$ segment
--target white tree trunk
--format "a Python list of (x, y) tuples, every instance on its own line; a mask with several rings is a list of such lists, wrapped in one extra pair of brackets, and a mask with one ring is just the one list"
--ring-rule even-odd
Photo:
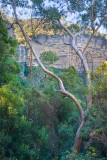
[[(71, 98), (77, 106), (79, 111), (81, 120), (80, 119), (80, 124), (77, 131), (74, 143), (74, 146), (77, 151), (78, 154), (79, 152), (81, 147), (82, 141), (82, 137), (80, 135), (81, 130), (84, 126), (86, 120), (85, 113), (83, 110), (83, 109), (76, 98), (70, 93), (67, 91), (66, 91), (62, 81), (59, 77), (44, 67), (36, 53), (34, 51), (31, 45), (27, 36), (24, 31), (22, 26), (17, 16), (16, 11), (15, 5), (13, 2), (12, 5), (13, 9), (17, 24), (18, 24), (22, 32), (24, 37), (25, 37), (25, 39), (29, 46), (31, 51), (41, 67), (44, 71), (45, 72), (56, 79), (58, 81), (60, 89), (60, 92)], [(89, 105), (92, 104), (92, 97), (90, 93), (91, 86), (90, 71), (88, 64), (86, 60), (86, 59), (83, 54), (77, 47), (75, 43), (75, 38), (71, 32), (62, 24), (60, 23), (63, 28), (67, 31), (72, 38), (72, 46), (75, 51), (80, 58), (83, 64), (86, 74), (88, 87), (89, 89), (89, 93), (87, 97), (87, 109)], [(91, 40), (94, 35), (94, 33), (98, 30), (101, 25), (95, 30), (95, 31), (92, 35), (88, 43), (87, 44), (84, 52), (85, 52)], [(104, 20), (101, 24), (107, 19), (107, 16), (105, 20), (104, 18)]]

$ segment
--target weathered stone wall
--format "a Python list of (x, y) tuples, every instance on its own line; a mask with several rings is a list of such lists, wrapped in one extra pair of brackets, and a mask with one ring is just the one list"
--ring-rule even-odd
[[(59, 59), (54, 65), (55, 68), (66, 68), (72, 65), (73, 66), (77, 69), (79, 70), (83, 67), (80, 59), (76, 54), (74, 50), (72, 49), (71, 44), (71, 37), (68, 36), (58, 35), (49, 36), (45, 35), (39, 35), (35, 38), (36, 39), (31, 42), (36, 53), (40, 56), (40, 54), (44, 51), (48, 51), (50, 50), (54, 52), (58, 55)], [(105, 40), (101, 37), (94, 37), (89, 46), (85, 55), (86, 57), (91, 70), (96, 68), (97, 67), (101, 65), (101, 63), (107, 59), (107, 40)], [(89, 36), (87, 35), (79, 35), (81, 36), (77, 36), (76, 41), (78, 48), (83, 51), (84, 48), (89, 38)], [(36, 61), (33, 61), (33, 65), (36, 65)]]

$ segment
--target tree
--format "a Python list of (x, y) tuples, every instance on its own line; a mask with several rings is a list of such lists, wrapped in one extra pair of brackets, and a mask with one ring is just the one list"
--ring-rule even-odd
[(41, 61), (46, 64), (48, 64), (46, 65), (52, 64), (56, 61), (59, 60), (59, 59), (56, 54), (57, 53), (55, 53), (51, 51), (46, 51), (48, 52), (43, 52), (40, 56)]
[(20, 69), (18, 64), (17, 63), (12, 57), (14, 54), (15, 56), (15, 54), (17, 43), (18, 42), (10, 37), (8, 37), (8, 33), (6, 27), (5, 22), (2, 17), (0, 12), (0, 86), (4, 83), (6, 83), (11, 80), (12, 80), (12, 78), (16, 75), (14, 74), (19, 73)]
[[(27, 36), (26, 35), (20, 22), (18, 19), (16, 12), (16, 9), (14, 4), (12, 2), (12, 5), (14, 12), (16, 20), (21, 29), (22, 32), (24, 36), (26, 41), (29, 45), (31, 51), (37, 60), (39, 64), (46, 73), (52, 76), (56, 79), (57, 79), (58, 82), (60, 87), (60, 92), (71, 98), (76, 104), (79, 110), (79, 111), (81, 118), (81, 123), (77, 132), (76, 137), (76, 141), (74, 145), (75, 149), (77, 149), (77, 151), (79, 151), (81, 144), (80, 145), (81, 141), (81, 137), (79, 136), (80, 132), (79, 134), (81, 127), (85, 126), (84, 125), (85, 119), (86, 118), (84, 114), (84, 112), (80, 104), (76, 98), (73, 96), (75, 95), (73, 95), (67, 91), (66, 90), (61, 79), (56, 75), (44, 67), (44, 66), (41, 62), (37, 55), (35, 54), (33, 49), (31, 45)], [(77, 143), (79, 144), (76, 144)]]
[(107, 146), (107, 135), (106, 137), (107, 127), (105, 126), (106, 120), (107, 96), (107, 61), (102, 63), (101, 67), (96, 68), (96, 70), (92, 73), (91, 77), (93, 82), (95, 82), (92, 84), (93, 102), (93, 104), (91, 108), (89, 108), (89, 117), (83, 130), (83, 134), (85, 138), (86, 135), (88, 135), (89, 141), (86, 143), (85, 148), (89, 148), (87, 147), (91, 146), (96, 149), (99, 154), (102, 155), (102, 154), (106, 156)]
[(103, 24), (107, 29), (107, 18), (106, 9), (107, 5), (106, 1), (95, 1), (97, 0), (91, 1), (93, 0), (89, 1), (88, 0), (84, 1), (82, 0), (78, 2), (79, 1), (74, 1), (64, 0), (63, 3), (58, 1), (54, 1), (57, 2), (62, 8), (62, 10), (61, 11), (64, 16), (64, 6), (66, 6), (66, 10), (65, 13), (68, 12), (66, 13), (70, 12), (72, 16), (72, 13), (78, 12), (78, 16), (79, 15), (77, 18), (79, 17), (79, 24), (83, 26), (84, 28), (89, 27), (91, 28), (92, 32), (92, 34), (89, 39), (83, 51), (79, 50), (77, 46), (76, 45), (75, 39), (77, 35), (84, 31), (84, 30), (80, 32), (73, 34), (64, 24), (63, 25), (59, 19), (59, 22), (62, 27), (72, 38), (72, 47), (75, 51), (81, 60), (84, 67), (85, 73), (86, 73), (88, 89), (88, 93), (89, 93), (87, 97), (87, 107), (83, 115), (82, 117), (81, 115), (81, 122), (79, 127), (75, 138), (74, 147), (76, 148), (77, 152), (79, 152), (81, 144), (81, 139), (80, 135), (81, 127), (82, 129), (86, 120), (85, 113), (86, 115), (88, 111), (88, 107), (92, 104), (91, 84), (90, 71), (90, 69), (87, 62), (86, 58), (84, 55), (93, 37), (98, 30)]
[[(39, 16), (41, 11), (41, 16), (45, 15), (43, 14), (47, 15), (48, 18), (53, 17), (53, 22), (54, 24), (57, 20), (64, 29), (72, 38), (72, 46), (82, 61), (86, 73), (88, 88), (89, 89), (88, 92), (89, 93), (87, 97), (87, 107), (85, 111), (84, 111), (82, 107), (76, 98), (71, 93), (66, 90), (61, 79), (55, 74), (50, 71), (44, 67), (37, 55), (34, 51), (27, 36), (24, 31), (23, 27), (20, 22), (17, 15), (16, 11), (16, 7), (20, 4), (20, 1), (16, 0), (18, 1), (14, 2), (10, 0), (11, 1), (8, 1), (12, 6), (13, 9), (16, 22), (19, 26), (27, 43), (29, 44), (30, 49), (34, 56), (37, 60), (42, 69), (48, 74), (53, 77), (58, 81), (60, 89), (59, 92), (66, 95), (67, 96), (72, 99), (77, 106), (79, 111), (81, 120), (77, 131), (74, 143), (74, 148), (76, 149), (77, 153), (79, 153), (81, 146), (82, 141), (82, 137), (80, 134), (81, 130), (84, 126), (87, 119), (87, 114), (88, 110), (87, 108), (92, 104), (92, 100), (91, 87), (90, 70), (88, 64), (84, 55), (85, 52), (88, 47), (91, 40), (100, 27), (103, 25), (107, 18), (107, 15), (105, 14), (106, 10), (106, 6), (107, 4), (105, 0), (99, 1), (100, 0), (96, 1), (96, 0), (93, 2), (92, 0), (91, 2), (87, 0), (85, 1), (81, 0), (81, 1), (79, 4), (78, 1), (63, 1), (64, 3), (57, 1), (60, 6), (64, 4), (68, 4), (66, 6), (68, 5), (69, 6), (65, 8), (68, 9), (65, 11), (73, 12), (71, 11), (75, 12), (77, 11), (82, 18), (81, 20), (82, 20), (80, 24), (85, 24), (86, 26), (89, 22), (89, 19), (91, 23), (91, 27), (93, 32), (83, 52), (78, 49), (75, 43), (75, 36), (78, 34), (73, 35), (67, 28), (67, 27), (62, 24), (60, 20), (60, 16), (59, 11), (55, 8), (50, 8), (47, 13), (47, 11), (43, 10), (43, 1), (32, 0), (34, 9), (39, 10)], [(64, 15), (62, 10), (61, 9), (61, 14), (63, 14)], [(102, 3), (104, 2), (104, 4), (102, 7)], [(51, 13), (53, 14), (48, 14)], [(106, 22), (105, 25), (106, 27)], [(103, 20), (102, 18), (103, 16)]]
[(25, 115), (23, 114), (24, 106), (24, 100), (22, 96), (22, 86), (18, 80), (18, 74), (20, 70), (18, 63), (11, 57), (15, 54), (15, 52), (17, 45), (17, 41), (8, 36), (8, 31), (7, 31), (5, 22), (0, 13), (0, 140), (0, 159), (5, 159), (9, 160), (12, 159), (14, 160), (19, 158), (20, 156), (20, 159), (26, 159), (26, 156), (29, 160), (34, 153), (32, 149), (30, 149), (31, 143), (28, 143), (29, 135), (30, 131), (31, 123), (27, 121)]

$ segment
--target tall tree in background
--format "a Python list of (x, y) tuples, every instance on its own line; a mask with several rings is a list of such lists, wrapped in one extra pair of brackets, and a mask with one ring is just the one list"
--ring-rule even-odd
[[(74, 143), (74, 147), (77, 151), (79, 153), (81, 146), (82, 142), (82, 138), (80, 134), (81, 130), (84, 126), (87, 118), (88, 107), (92, 104), (92, 96), (90, 92), (91, 84), (90, 74), (90, 70), (86, 59), (84, 55), (89, 45), (91, 40), (100, 27), (101, 27), (104, 23), (106, 27), (106, 21), (107, 17), (106, 12), (107, 2), (104, 0), (100, 1), (98, 0), (90, 1), (88, 0), (84, 1), (82, 0), (78, 2), (77, 0), (75, 1), (64, 0), (60, 2), (61, 1), (54, 1), (58, 3), (58, 6), (61, 6), (60, 13), (59, 12), (57, 8), (52, 8), (52, 7), (47, 10), (46, 11), (43, 7), (43, 0), (40, 1), (36, 0), (32, 0), (33, 3), (34, 15), (45, 16), (49, 18), (47, 19), (52, 19), (55, 21), (57, 21), (72, 38), (72, 46), (75, 51), (82, 61), (86, 73), (88, 88), (87, 105), (85, 112), (82, 107), (76, 98), (72, 94), (67, 91), (66, 90), (61, 79), (56, 75), (44, 67), (36, 53), (34, 51), (30, 43), (29, 39), (25, 33), (25, 32), (22, 25), (19, 20), (16, 12), (17, 6), (28, 7), (27, 5), (27, 1), (23, 1), (23, 2), (19, 0), (13, 1), (14, 0), (9, 0), (7, 1), (3, 0), (1, 1), (5, 4), (9, 4), (12, 6), (14, 13), (16, 23), (18, 24), (24, 36), (26, 41), (29, 45), (31, 51), (41, 67), (45, 72), (53, 77), (58, 81), (60, 89), (59, 91), (67, 96), (72, 99), (77, 106), (80, 114), (80, 122), (76, 135)], [(89, 23), (91, 24), (92, 32), (93, 32), (89, 39), (89, 40), (85, 47), (83, 52), (78, 49), (75, 42), (75, 38), (77, 34), (77, 32), (75, 35), (69, 30), (68, 29), (60, 20), (61, 15), (63, 15), (64, 16), (66, 12), (75, 13), (73, 12), (79, 13), (79, 17), (80, 25), (83, 25), (85, 28)], [(65, 8), (64, 6), (65, 4)]]

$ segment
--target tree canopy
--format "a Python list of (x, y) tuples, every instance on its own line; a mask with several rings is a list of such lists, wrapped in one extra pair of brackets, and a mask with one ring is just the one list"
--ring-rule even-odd
[[(95, 34), (102, 25), (106, 26), (106, 22), (107, 16), (105, 11), (107, 4), (105, 0), (84, 1), (82, 0), (78, 2), (77, 0), (73, 1), (66, 0), (60, 1), (52, 0), (59, 5), (56, 6), (46, 7), (43, 0), (32, 0), (32, 4), (30, 6), (27, 0), (23, 1), (19, 0), (2, 0), (2, 3), (5, 8), (9, 5), (12, 7), (14, 15), (14, 23), (18, 25), (25, 39), (29, 46), (31, 52), (39, 64), (40, 66), (33, 68), (32, 80), (30, 75), (24, 79), (20, 75), (20, 65), (15, 60), (13, 56), (16, 52), (17, 42), (8, 36), (8, 34), (5, 23), (1, 15), (0, 16), (0, 70), (0, 138), (1, 136), (0, 145), (0, 158), (4, 160), (31, 160), (35, 159), (42, 160), (68, 160), (72, 159), (77, 160), (93, 159), (98, 160), (106, 160), (107, 141), (106, 132), (107, 132), (106, 123), (106, 107), (107, 103), (106, 96), (107, 89), (106, 85), (107, 73), (106, 74), (107, 65), (105, 61), (102, 66), (92, 73), (91, 72), (84, 53), (86, 52), (91, 40)], [(81, 78), (75, 68), (71, 66), (65, 70), (59, 69), (59, 70), (44, 64), (47, 63), (51, 64), (58, 59), (55, 53), (49, 51), (42, 54), (40, 59), (34, 50), (27, 34), (24, 29), (22, 21), (18, 18), (17, 11), (17, 7), (27, 8), (32, 10), (33, 16), (45, 19), (52, 24), (53, 28), (56, 29), (57, 25), (63, 28), (71, 37), (71, 44), (76, 53), (83, 62), (87, 83)], [(78, 33), (72, 32), (61, 20), (61, 15), (66, 16), (67, 11), (72, 14), (78, 13), (78, 24), (84, 27), (91, 27), (92, 33), (83, 51), (79, 50), (76, 44), (76, 37)]]

